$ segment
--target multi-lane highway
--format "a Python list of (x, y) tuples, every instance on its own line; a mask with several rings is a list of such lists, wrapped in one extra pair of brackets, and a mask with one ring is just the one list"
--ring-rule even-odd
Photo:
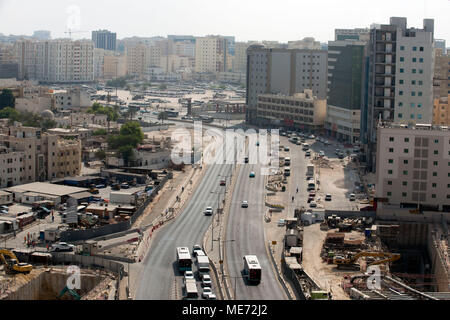
[[(204, 215), (205, 209), (210, 205), (216, 212), (218, 205), (218, 195), (216, 192), (220, 186), (220, 181), (225, 176), (230, 176), (232, 169), (232, 165), (218, 164), (211, 164), (197, 189), (192, 196), (180, 217), (161, 231), (153, 240), (150, 252), (144, 261), (142, 271), (139, 276), (140, 282), (137, 288), (136, 300), (166, 300), (172, 298), (173, 291), (177, 289), (180, 293), (177, 295), (181, 298), (182, 274), (178, 271), (176, 259), (176, 247), (189, 247), (191, 250), (194, 244), (203, 244), (203, 239), (206, 232), (211, 223), (212, 218)], [(221, 157), (223, 153), (222, 150), (217, 153), (217, 157)]]
[[(230, 278), (230, 284), (236, 292), (236, 299), (243, 300), (282, 300), (287, 298), (284, 293), (273, 271), (270, 259), (267, 254), (264, 233), (264, 212), (265, 208), (264, 199), (264, 184), (265, 178), (261, 173), (261, 165), (253, 164), (243, 164), (241, 167), (233, 195), (227, 225), (226, 239), (235, 241), (226, 243), (226, 261)], [(262, 278), (261, 282), (258, 286), (248, 285), (242, 274), (243, 266), (243, 257), (246, 255), (256, 255), (260, 263), (262, 270)], [(249, 208), (242, 208), (242, 201), (248, 201)], [(249, 178), (251, 172), (255, 173), (255, 178)]]

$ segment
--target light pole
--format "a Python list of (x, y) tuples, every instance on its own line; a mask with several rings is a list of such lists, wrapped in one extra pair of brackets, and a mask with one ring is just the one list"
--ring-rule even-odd
[(235, 284), (234, 287), (234, 300), (237, 300), (237, 279), (244, 279), (247, 277), (239, 276), (225, 276), (231, 279), (234, 279)]

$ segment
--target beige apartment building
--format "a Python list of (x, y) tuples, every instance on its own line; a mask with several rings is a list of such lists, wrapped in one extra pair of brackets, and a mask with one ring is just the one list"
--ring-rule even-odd
[(126, 76), (127, 72), (127, 60), (126, 56), (105, 56), (103, 60), (103, 77), (106, 79), (112, 79)]
[(444, 54), (442, 49), (435, 49), (435, 65), (433, 81), (433, 91), (434, 99), (442, 98), (443, 97), (447, 97), (450, 93), (450, 53)]
[(134, 76), (142, 77), (148, 72), (148, 68), (152, 67), (159, 66), (161, 61), (161, 55), (162, 50), (161, 46), (154, 45), (152, 46), (148, 46), (140, 43), (133, 46), (126, 47), (127, 65), (127, 73)]
[(12, 166), (6, 181), (7, 185), (14, 185), (48, 180), (54, 178), (61, 178), (69, 175), (73, 176), (81, 174), (81, 142), (78, 140), (66, 140), (54, 135), (42, 133), (41, 129), (29, 127), (24, 127), (19, 123), (15, 123), (15, 126), (1, 127), (0, 140), (0, 146), (3, 146), (4, 153), (2, 157), (7, 161), (13, 161), (11, 165), (15, 163), (14, 159), (19, 159), (16, 170)]
[(433, 114), (433, 124), (438, 125), (450, 125), (450, 105), (449, 107), (450, 94), (448, 94), (447, 97), (443, 97), (434, 99)]
[(25, 152), (15, 152), (8, 148), (4, 146), (0, 145), (0, 188), (4, 188), (19, 184), (24, 182), (26, 178), (25, 169)]
[(227, 72), (231, 68), (231, 64), (229, 60), (228, 49), (228, 41), (225, 37), (219, 36), (207, 36), (205, 37), (201, 37), (196, 39), (195, 59), (195, 72), (200, 73), (208, 73)]
[(392, 124), (382, 124), (378, 126), (377, 135), (377, 172), (376, 196), (382, 198), (387, 198), (389, 205), (396, 205), (405, 208), (420, 208), (425, 211), (435, 211), (442, 210), (450, 213), (450, 129), (445, 126), (419, 125), (409, 126), (402, 124), (394, 123)]
[(292, 96), (286, 95), (264, 94), (258, 95), (257, 114), (258, 119), (262, 124), (279, 125), (301, 129), (317, 130), (323, 127), (326, 114), (327, 105), (325, 99), (319, 99), (315, 96), (313, 96), (312, 90), (307, 89), (302, 93), (297, 93)]
[(48, 180), (70, 176), (78, 176), (81, 172), (81, 140), (66, 140), (54, 135), (47, 135), (48, 144), (47, 142), (48, 149), (47, 152), (47, 172)]

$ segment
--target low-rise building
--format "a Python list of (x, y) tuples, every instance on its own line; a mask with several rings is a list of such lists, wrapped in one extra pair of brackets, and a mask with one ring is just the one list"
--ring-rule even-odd
[(20, 152), (14, 151), (10, 149), (5, 146), (0, 145), (0, 188), (8, 187), (19, 184), (24, 182), (26, 178), (25, 173), (25, 152)]
[(316, 130), (322, 129), (326, 115), (326, 100), (317, 98), (310, 89), (305, 89), (303, 93), (297, 93), (292, 96), (285, 95), (265, 94), (258, 95), (257, 115), (258, 121), (262, 124), (266, 124), (282, 126), (301, 129)]
[(328, 105), (327, 108), (326, 118), (324, 123), (324, 127), (327, 132), (327, 134), (338, 139), (338, 140), (347, 142), (352, 143), (356, 143), (360, 138), (360, 124), (361, 110), (355, 109), (350, 109), (338, 107), (336, 106)]
[(79, 88), (73, 88), (75, 89), (70, 89), (62, 92), (58, 92), (54, 94), (55, 102), (55, 108), (58, 110), (63, 110), (67, 109), (74, 110), (79, 110), (90, 107), (92, 104), (90, 97), (86, 90), (83, 90)]
[(448, 94), (447, 97), (438, 98), (434, 99), (433, 114), (433, 124), (438, 125), (450, 125), (450, 107), (449, 103), (450, 99), (450, 94)]
[(450, 212), (450, 128), (445, 126), (420, 125), (410, 126), (398, 124), (382, 124), (378, 126), (377, 137), (378, 144), (377, 149), (377, 176), (376, 193), (378, 198), (387, 198), (389, 205), (395, 205), (405, 208), (419, 208), (424, 211), (441, 211)]

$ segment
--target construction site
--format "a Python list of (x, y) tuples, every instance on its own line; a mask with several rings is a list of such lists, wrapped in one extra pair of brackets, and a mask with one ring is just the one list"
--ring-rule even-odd
[[(16, 255), (12, 250), (0, 249), (0, 259), (2, 263), (0, 267), (0, 300), (112, 300), (116, 299), (118, 285), (124, 270), (116, 263), (110, 262), (106, 264), (101, 260), (97, 266), (84, 267), (83, 259), (74, 259), (67, 255), (61, 253), (54, 257), (49, 253), (30, 252), (26, 253), (20, 252)], [(112, 272), (112, 268), (117, 268), (117, 272)]]

